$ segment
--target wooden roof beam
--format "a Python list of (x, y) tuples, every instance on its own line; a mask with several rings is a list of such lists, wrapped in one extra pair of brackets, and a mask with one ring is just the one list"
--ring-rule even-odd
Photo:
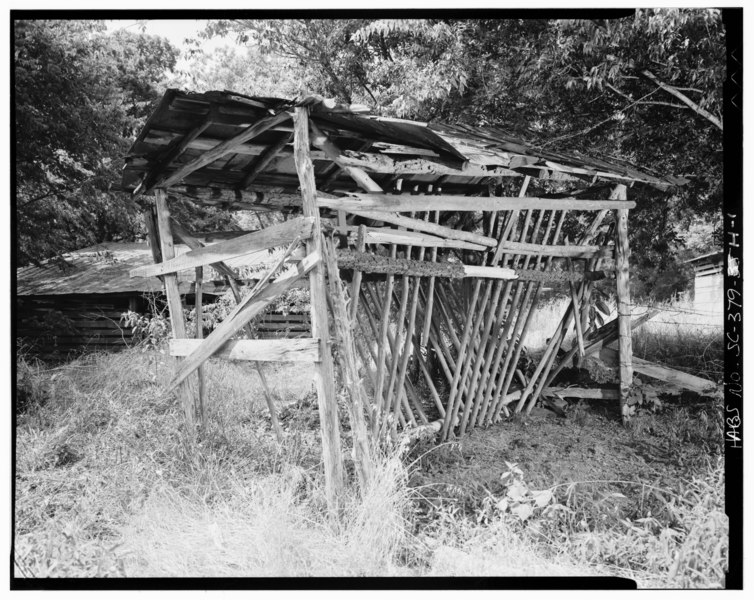
[(160, 160), (157, 164), (153, 165), (140, 184), (133, 192), (133, 196), (137, 197), (147, 192), (157, 185), (159, 185), (160, 174), (189, 147), (191, 143), (199, 137), (212, 123), (211, 112), (204, 121), (181, 138), (173, 147), (168, 149), (164, 156)]
[(246, 174), (237, 189), (243, 190), (249, 187), (259, 174), (280, 154), (283, 149), (293, 138), (293, 133), (283, 135), (277, 142), (266, 148), (254, 163), (250, 170)]
[(275, 115), (262, 119), (239, 134), (215, 146), (194, 160), (181, 167), (171, 175), (159, 183), (160, 187), (166, 188), (180, 181), (190, 174), (210, 164), (216, 160), (230, 153), (236, 152), (238, 147), (263, 133), (278, 124), (290, 118), (290, 114), (284, 111)]

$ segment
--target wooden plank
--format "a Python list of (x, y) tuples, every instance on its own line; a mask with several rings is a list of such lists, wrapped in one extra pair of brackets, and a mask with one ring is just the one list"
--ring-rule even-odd
[[(225, 343), (215, 352), (214, 357), (234, 361), (289, 362), (298, 362), (309, 363), (321, 361), (320, 340), (312, 338), (302, 338), (304, 339), (242, 340), (232, 340)], [(192, 339), (171, 339), (169, 343), (169, 353), (173, 356), (184, 357), (192, 354), (202, 346), (202, 340)]]
[(146, 191), (154, 187), (164, 170), (187, 149), (190, 144), (197, 138), (212, 124), (211, 112), (205, 120), (181, 138), (172, 148), (168, 149), (164, 156), (160, 157), (159, 162), (153, 166), (139, 185), (133, 192), (133, 196), (137, 197)]
[(293, 286), (298, 278), (306, 274), (318, 264), (321, 258), (319, 252), (313, 252), (297, 265), (296, 271), (286, 275), (271, 283), (256, 295), (250, 295), (229, 314), (224, 321), (217, 326), (198, 349), (191, 354), (178, 371), (170, 385), (170, 389), (176, 386), (224, 345), (226, 341), (247, 324), (250, 320), (263, 311), (270, 302)]
[(374, 220), (393, 224), (405, 228), (428, 233), (449, 239), (466, 241), (471, 243), (488, 247), (493, 247), (497, 245), (497, 241), (493, 238), (470, 232), (455, 229), (430, 222), (403, 216), (396, 213), (365, 210), (348, 210), (353, 214)]
[(143, 215), (147, 236), (148, 243), (151, 251), (154, 263), (162, 263), (162, 256), (160, 248), (159, 237), (156, 219), (156, 215), (154, 205), (147, 205), (143, 211)]
[(610, 400), (616, 400), (620, 399), (620, 390), (612, 388), (596, 388), (558, 387), (546, 387), (543, 391), (543, 396), (559, 396), (565, 398), (597, 399)]
[[(410, 245), (437, 248), (451, 248), (468, 250), (483, 251), (488, 250), (487, 246), (459, 240), (454, 240), (418, 232), (388, 228), (379, 228), (365, 227), (366, 232), (365, 241), (368, 244), (389, 244)], [(345, 228), (336, 228), (336, 232), (342, 232), (349, 233), (358, 229), (350, 226)]]
[[(619, 332), (619, 349), (620, 357), (619, 361), (621, 402), (621, 408), (624, 421), (628, 421), (628, 408), (627, 403), (630, 390), (633, 384), (631, 321), (631, 311), (629, 281), (629, 258), (630, 254), (628, 234), (628, 210), (619, 208), (616, 212), (616, 283), (617, 305)], [(618, 184), (616, 191), (619, 199), (626, 199), (626, 187)]]
[[(159, 237), (160, 249), (163, 260), (169, 261), (175, 257), (175, 251), (170, 222), (170, 214), (166, 197), (164, 191), (158, 190), (155, 193), (155, 205), (157, 230)], [(174, 339), (187, 338), (185, 327), (182, 302), (178, 287), (177, 276), (173, 274), (167, 274), (163, 280), (169, 311), (169, 315)], [(185, 382), (180, 387), (178, 394), (183, 410), (187, 436), (193, 440), (195, 433), (195, 416), (194, 395), (189, 383)], [(178, 364), (179, 370), (182, 365)]]
[[(686, 373), (682, 371), (647, 361), (634, 356), (632, 358), (632, 370), (646, 376), (666, 382), (701, 394), (714, 392), (717, 388), (716, 383), (706, 379)], [(599, 357), (610, 364), (620, 365), (619, 351), (612, 347), (603, 347), (600, 351)]]
[(312, 228), (314, 222), (312, 218), (299, 217), (241, 237), (193, 250), (157, 265), (150, 265), (130, 270), (130, 277), (145, 277), (162, 275), (168, 273), (175, 273), (182, 270), (221, 262), (233, 258), (246, 255), (258, 251), (283, 246), (289, 244), (297, 238), (305, 239), (311, 236)]
[(230, 153), (235, 152), (240, 145), (251, 140), (269, 129), (290, 118), (290, 113), (282, 112), (276, 115), (264, 118), (234, 137), (220, 143), (205, 152), (200, 156), (187, 164), (182, 166), (176, 171), (159, 182), (158, 187), (167, 188), (183, 179), (195, 171)]
[[(339, 424), (337, 412), (337, 397), (335, 391), (334, 368), (330, 345), (327, 309), (327, 295), (324, 276), (324, 268), (312, 269), (309, 279), (311, 299), (312, 336), (322, 340), (322, 354), (321, 361), (315, 364), (315, 384), (317, 391), (325, 475), (325, 484), (328, 507), (332, 515), (337, 515), (341, 496), (344, 490), (344, 479)], [(316, 188), (313, 167), (310, 155), (309, 129), (310, 123), (308, 107), (297, 107), (293, 115), (294, 129), (294, 157), (301, 188), (303, 211), (304, 215), (314, 219), (313, 234), (307, 242), (307, 251), (321, 256), (322, 238), (319, 211), (316, 205)]]
[(257, 177), (278, 155), (281, 151), (292, 139), (292, 134), (284, 134), (273, 144), (268, 147), (264, 151), (255, 161), (252, 167), (246, 174), (240, 184), (238, 185), (238, 189), (246, 189)]
[(518, 210), (599, 210), (620, 208), (625, 209), (635, 208), (635, 202), (624, 201), (617, 205), (615, 200), (589, 200), (573, 198), (506, 197), (492, 196), (487, 197), (477, 196), (407, 195), (397, 195), (373, 193), (351, 193), (350, 197), (334, 198), (318, 198), (318, 205), (332, 209), (352, 211), (364, 210), (396, 212), (420, 212), (433, 210), (448, 211), (492, 212)]
[(508, 241), (502, 243), (503, 249), (521, 255), (546, 256), (582, 259), (588, 259), (597, 257), (602, 258), (612, 258), (614, 253), (613, 247), (609, 246), (554, 245), (551, 245)]
[[(380, 186), (369, 177), (361, 168), (349, 165), (343, 160), (342, 151), (318, 128), (314, 122), (309, 123), (313, 135), (312, 142), (314, 146), (323, 150), (326, 156), (336, 164), (345, 172), (360, 186), (368, 192), (382, 193), (383, 191)], [(318, 197), (315, 202), (319, 203)]]
[(175, 185), (170, 188), (170, 194), (183, 196), (197, 203), (210, 206), (220, 206), (227, 210), (279, 211), (290, 208), (296, 208), (301, 206), (301, 196), (293, 191), (277, 186), (252, 184), (247, 190), (235, 190), (217, 187), (192, 185)]
[[(606, 346), (617, 340), (619, 336), (618, 323), (617, 317), (591, 333), (586, 339), (586, 346), (584, 350), (586, 356), (600, 352), (604, 346)], [(578, 345), (568, 349), (564, 344), (563, 347), (566, 353), (560, 360), (559, 365), (551, 370), (545, 383), (545, 386), (549, 385), (563, 368), (570, 363), (571, 360), (578, 350)], [(659, 313), (658, 309), (650, 309), (645, 313), (635, 318), (631, 322), (631, 327), (632, 331), (639, 327), (651, 319)]]
[(219, 231), (197, 232), (189, 232), (185, 231), (194, 239), (204, 244), (211, 242), (215, 242), (223, 240), (234, 239), (257, 231), (259, 230), (237, 230)]
[[(205, 247), (205, 244), (191, 234), (173, 217), (171, 217), (171, 226), (175, 236), (192, 250), (198, 250)], [(224, 276), (233, 280), (237, 277), (234, 270), (223, 262), (221, 262), (211, 263), (210, 266)]]
[(395, 275), (414, 276), (434, 276), (454, 278), (468, 278), (515, 279), (519, 278), (519, 273), (512, 269), (499, 267), (466, 265), (459, 263), (433, 263), (428, 261), (391, 258), (369, 253), (361, 253), (349, 250), (340, 250), (338, 254), (338, 261), (341, 268), (349, 268), (371, 273), (383, 273)]

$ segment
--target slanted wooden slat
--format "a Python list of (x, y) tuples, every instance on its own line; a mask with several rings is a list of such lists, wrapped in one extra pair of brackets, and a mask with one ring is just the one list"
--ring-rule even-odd
[(200, 365), (210, 357), (233, 335), (242, 328), (274, 299), (292, 287), (300, 277), (306, 274), (320, 262), (320, 252), (313, 252), (298, 264), (296, 271), (281, 278), (270, 284), (256, 295), (250, 295), (230, 313), (222, 323), (205, 339), (203, 344), (188, 357), (176, 374), (170, 385), (171, 389), (181, 382)]
[(149, 171), (140, 185), (134, 191), (133, 195), (136, 197), (152, 188), (159, 181), (164, 170), (169, 167), (170, 163), (181, 155), (195, 139), (199, 137), (212, 123), (212, 111), (205, 119), (205, 120), (185, 135), (171, 148), (167, 152)]
[(257, 251), (286, 245), (298, 238), (305, 239), (311, 237), (312, 227), (314, 222), (312, 218), (301, 217), (237, 238), (190, 251), (163, 263), (136, 268), (130, 271), (130, 277), (145, 277), (161, 275), (168, 273), (175, 273), (181, 270), (217, 263), (233, 258), (250, 254)]
[(183, 179), (187, 176), (220, 158), (235, 151), (239, 146), (263, 133), (273, 127), (290, 118), (290, 113), (282, 112), (276, 115), (264, 118), (232, 138), (218, 144), (188, 164), (181, 166), (178, 170), (159, 182), (159, 187), (167, 188)]
[[(171, 226), (175, 235), (178, 239), (192, 250), (198, 250), (205, 247), (205, 244), (191, 234), (173, 217), (171, 217)], [(231, 280), (235, 279), (236, 275), (233, 269), (221, 261), (216, 263), (211, 263), (210, 266), (217, 271)]]
[[(367, 244), (387, 244), (410, 245), (437, 248), (451, 248), (468, 250), (483, 251), (487, 250), (487, 246), (459, 240), (454, 240), (422, 233), (384, 227), (382, 228), (365, 228), (365, 240)], [(354, 227), (338, 228), (335, 231), (349, 233), (357, 229)]]
[(396, 213), (365, 210), (348, 210), (353, 214), (378, 221), (381, 221), (417, 231), (421, 231), (449, 239), (461, 240), (488, 247), (493, 247), (497, 245), (497, 241), (493, 238), (470, 232), (459, 230), (433, 223), (400, 215)]
[(581, 210), (585, 211), (621, 208), (626, 209), (635, 208), (635, 202), (624, 201), (617, 205), (615, 200), (589, 200), (573, 198), (554, 198), (481, 196), (401, 195), (352, 193), (352, 197), (334, 198), (318, 198), (318, 204), (328, 208), (352, 212), (362, 210), (398, 212), (411, 212), (435, 210), (452, 211), (488, 212), (518, 210)]
[(277, 157), (280, 152), (292, 139), (292, 134), (284, 134), (273, 144), (267, 148), (255, 161), (253, 165), (246, 174), (237, 189), (246, 189), (268, 165)]
[[(321, 361), (320, 340), (312, 338), (302, 338), (304, 339), (236, 340), (228, 341), (217, 350), (213, 356), (217, 358), (239, 361), (290, 362), (300, 362), (309, 363)], [(174, 339), (169, 341), (169, 351), (172, 356), (186, 357), (192, 354), (202, 346), (202, 340), (194, 339)]]

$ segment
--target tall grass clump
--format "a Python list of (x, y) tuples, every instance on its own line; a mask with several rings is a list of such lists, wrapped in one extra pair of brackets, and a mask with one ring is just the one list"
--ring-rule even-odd
[[(603, 565), (616, 574), (635, 579), (641, 587), (657, 588), (696, 589), (723, 588), (728, 564), (728, 519), (725, 513), (724, 484), (724, 460), (720, 456), (701, 477), (695, 477), (684, 485), (662, 496), (659, 508), (654, 515), (650, 509), (645, 515), (621, 518), (619, 527), (592, 528), (586, 531), (574, 532), (563, 540), (559, 549), (591, 565)], [(591, 511), (590, 507), (580, 506), (575, 511), (585, 514)]]
[[(182, 412), (174, 395), (164, 393), (172, 371), (169, 356), (136, 349), (116, 354), (89, 355), (53, 369), (26, 361), (18, 371), (31, 399), (17, 416), (17, 444), (14, 557), (18, 577), (164, 576), (381, 575), (402, 573), (397, 558), (408, 534), (404, 519), (409, 498), (405, 470), (398, 458), (385, 458), (379, 463), (373, 484), (363, 493), (351, 488), (335, 520), (327, 511), (316, 410), (308, 401), (312, 385), (311, 370), (297, 365), (265, 366), (284, 432), (282, 443), (274, 438), (258, 374), (250, 365), (219, 361), (206, 363), (209, 425), (193, 447), (184, 443)], [(294, 415), (285, 417), (286, 406)]]
[(194, 495), (181, 494), (166, 486), (155, 492), (141, 512), (132, 519), (124, 530), (125, 569), (129, 576), (185, 577), (190, 576), (276, 577), (335, 576), (384, 576), (407, 574), (397, 563), (397, 557), (407, 535), (405, 515), (408, 498), (404, 468), (397, 458), (387, 458), (377, 466), (373, 483), (362, 497), (353, 492), (345, 500), (337, 521), (328, 514), (324, 502), (324, 483), (318, 475), (290, 465), (281, 472), (259, 478), (251, 478), (229, 483), (228, 494), (213, 501)]

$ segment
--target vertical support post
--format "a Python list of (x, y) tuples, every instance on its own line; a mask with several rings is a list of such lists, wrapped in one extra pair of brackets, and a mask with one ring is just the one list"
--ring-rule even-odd
[[(328, 505), (332, 513), (337, 513), (339, 499), (343, 490), (343, 468), (334, 376), (334, 369), (329, 336), (324, 267), (318, 264), (309, 274), (310, 284), (312, 336), (321, 340), (321, 361), (315, 364), (315, 373), (314, 378), (317, 391), (325, 473), (325, 483)], [(297, 107), (293, 115), (294, 129), (294, 158), (301, 188), (304, 216), (315, 218), (312, 236), (307, 242), (307, 254), (317, 251), (322, 253), (322, 240), (320, 219), (316, 201), (316, 186), (310, 153), (309, 116), (307, 107)]]
[[(156, 218), (162, 261), (168, 261), (175, 257), (174, 241), (170, 224), (170, 213), (165, 192), (161, 190), (155, 190), (155, 199)], [(170, 320), (174, 338), (187, 338), (183, 313), (183, 307), (178, 286), (177, 273), (163, 275), (164, 286), (168, 304)], [(193, 439), (195, 435), (195, 425), (194, 394), (188, 381), (183, 381), (178, 388), (178, 395), (184, 411), (185, 423), (189, 440)]]
[[(196, 330), (196, 339), (203, 339), (203, 267), (197, 267), (195, 270), (196, 279), (195, 288), (195, 308)], [(205, 432), (207, 428), (206, 411), (206, 400), (205, 377), (204, 367), (200, 366), (197, 371), (198, 375), (198, 402), (197, 411), (199, 415), (202, 427)]]
[[(633, 380), (631, 326), (631, 310), (629, 284), (629, 259), (630, 253), (628, 235), (628, 209), (616, 209), (616, 284), (619, 338), (620, 393), (621, 411), (624, 423), (628, 420), (628, 407), (627, 402)], [(625, 185), (618, 185), (615, 194), (618, 200), (625, 200), (627, 196)]]

